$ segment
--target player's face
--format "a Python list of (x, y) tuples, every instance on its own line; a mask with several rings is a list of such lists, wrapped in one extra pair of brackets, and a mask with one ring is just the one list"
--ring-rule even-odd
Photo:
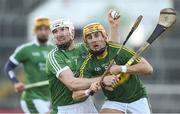
[(67, 27), (60, 27), (62, 28), (58, 28), (54, 30), (52, 31), (54, 32), (52, 32), (54, 36), (56, 46), (57, 45), (61, 45), (66, 43), (70, 41), (71, 37), (71, 35), (69, 31), (69, 28)]
[(40, 43), (44, 43), (47, 42), (50, 32), (50, 28), (47, 26), (39, 26), (41, 27), (37, 27), (35, 30), (35, 32), (37, 36), (37, 38)]
[(106, 46), (105, 38), (104, 37), (101, 32), (97, 31), (99, 32), (94, 32), (88, 35), (87, 38), (87, 43), (89, 47), (92, 51), (98, 51)]

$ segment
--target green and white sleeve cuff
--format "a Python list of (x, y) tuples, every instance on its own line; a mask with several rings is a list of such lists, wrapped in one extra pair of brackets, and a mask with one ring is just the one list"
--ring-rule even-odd
[(65, 66), (65, 67), (61, 69), (58, 71), (57, 70), (56, 77), (58, 78), (62, 72), (68, 69), (71, 69), (67, 66)]

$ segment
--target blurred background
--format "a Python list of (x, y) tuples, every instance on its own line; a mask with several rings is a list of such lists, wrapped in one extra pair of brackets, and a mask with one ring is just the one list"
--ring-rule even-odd
[[(46, 16), (53, 20), (60, 18), (67, 18), (71, 20), (75, 26), (76, 38), (76, 42), (82, 41), (82, 30), (83, 26), (91, 22), (101, 22), (106, 28), (109, 32), (108, 26), (107, 15), (109, 9), (117, 9), (121, 12), (120, 31), (120, 39), (121, 43), (128, 33), (132, 25), (136, 19), (139, 15), (143, 15), (143, 19), (140, 25), (128, 42), (128, 46), (136, 50), (150, 35), (155, 27), (158, 21), (159, 17), (159, 13), (161, 9), (169, 7), (175, 8), (177, 12), (177, 20), (176, 24), (165, 33), (156, 41), (152, 45), (149, 49), (145, 51), (142, 55), (144, 57), (151, 63), (154, 68), (154, 73), (152, 76), (148, 76), (142, 77), (149, 94), (152, 107), (152, 111), (155, 113), (176, 113), (180, 112), (180, 43), (180, 39), (178, 39), (180, 35), (180, 19), (179, 21), (180, 1), (178, 0), (97, 0), (51, 0), (0, 0), (0, 113), (4, 113), (21, 112), (19, 104), (20, 94), (15, 93), (12, 85), (4, 73), (3, 68), (6, 62), (17, 46), (34, 39), (33, 29), (33, 22), (35, 17), (40, 16)], [(103, 97), (100, 91), (95, 97), (97, 97), (96, 104), (99, 109), (103, 102)], [(22, 67), (16, 68), (17, 77), (21, 80), (23, 80), (23, 74)]]

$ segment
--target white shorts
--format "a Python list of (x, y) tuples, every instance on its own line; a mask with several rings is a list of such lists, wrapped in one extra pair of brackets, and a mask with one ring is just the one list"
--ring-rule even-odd
[(40, 114), (47, 114), (45, 113), (50, 112), (50, 101), (46, 101), (41, 99), (35, 99), (31, 101), (27, 101), (21, 100), (20, 104), (21, 102), (21, 107), (24, 113), (28, 114), (33, 113), (34, 113), (34, 109), (35, 110)]
[(147, 98), (142, 98), (138, 100), (131, 103), (125, 103), (113, 101), (108, 101), (110, 100), (105, 101), (105, 102), (102, 107), (101, 109), (107, 108), (119, 110), (125, 113), (144, 113), (149, 114), (151, 113), (149, 104)]
[(70, 105), (64, 106), (58, 106), (58, 114), (74, 114), (83, 113), (81, 114), (88, 113), (94, 113), (92, 114), (97, 113), (98, 113), (96, 108), (95, 107), (95, 106), (90, 96), (88, 99), (87, 99), (83, 102)]

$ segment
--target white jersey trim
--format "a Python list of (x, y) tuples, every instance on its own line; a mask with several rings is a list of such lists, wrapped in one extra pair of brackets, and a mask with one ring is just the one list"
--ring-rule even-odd
[(16, 65), (20, 64), (19, 63), (15, 58), (15, 56), (11, 56), (10, 55), (9, 60)]
[(14, 52), (9, 58), (10, 61), (17, 65), (19, 64), (19, 61), (16, 60), (15, 57), (18, 52), (22, 49), (35, 43), (33, 42), (29, 42), (31, 43), (27, 43), (17, 47)]
[(68, 69), (71, 69), (67, 66), (66, 66), (60, 70), (56, 73), (56, 77), (59, 78), (60, 74), (64, 71)]
[(51, 65), (56, 72), (59, 72), (57, 71), (61, 70), (61, 68), (56, 60), (54, 53), (58, 50), (57, 49), (56, 47), (55, 49), (51, 51), (48, 55), (48, 59)]

